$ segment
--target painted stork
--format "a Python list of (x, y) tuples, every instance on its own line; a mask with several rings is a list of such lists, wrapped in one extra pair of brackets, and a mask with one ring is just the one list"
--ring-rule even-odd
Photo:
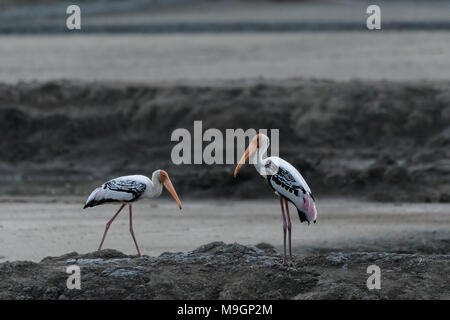
[(122, 203), (119, 209), (107, 223), (101, 242), (98, 249), (101, 250), (104, 241), (109, 228), (111, 224), (124, 207), (129, 204), (129, 220), (130, 232), (135, 244), (139, 257), (141, 254), (133, 231), (132, 218), (132, 202), (144, 199), (152, 199), (161, 196), (163, 186), (168, 190), (177, 203), (180, 209), (182, 209), (182, 205), (166, 171), (162, 170), (157, 170), (153, 172), (151, 181), (148, 177), (141, 175), (132, 175), (119, 177), (106, 182), (92, 192), (86, 202), (83, 209), (107, 203)]
[[(301, 222), (316, 222), (317, 216), (317, 212), (314, 198), (308, 185), (300, 173), (290, 164), (286, 161), (278, 157), (263, 157), (267, 151), (270, 143), (269, 138), (263, 134), (257, 134), (251, 141), (249, 145), (236, 167), (234, 173), (234, 178), (246, 160), (250, 158), (250, 163), (254, 164), (256, 169), (262, 176), (266, 178), (269, 184), (277, 196), (279, 196), (283, 221), (284, 243), (284, 249), (283, 264), (292, 265), (291, 236), (291, 223), (288, 202), (293, 203), (297, 210)], [(289, 250), (289, 261), (287, 261), (286, 252), (286, 232), (288, 232)], [(286, 208), (286, 215), (283, 204), (283, 200)]]

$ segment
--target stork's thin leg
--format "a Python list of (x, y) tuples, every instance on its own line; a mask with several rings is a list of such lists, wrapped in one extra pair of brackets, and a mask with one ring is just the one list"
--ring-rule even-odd
[(283, 199), (280, 195), (280, 202), (282, 214), (283, 220), (283, 231), (284, 237), (283, 235), (284, 243), (284, 250), (283, 261), (283, 265), (287, 264), (286, 263), (286, 235), (287, 225), (284, 210), (283, 203)]
[(285, 197), (286, 214), (287, 218), (288, 242), (289, 248), (289, 260), (288, 264), (293, 265), (292, 251), (291, 248), (291, 222), (289, 210), (288, 201)]
[(135, 237), (133, 229), (132, 220), (132, 206), (130, 203), (129, 207), (129, 211), (130, 225), (130, 232), (133, 239), (139, 256), (141, 256), (141, 254)]
[(105, 231), (98, 249), (98, 251), (100, 251), (102, 247), (104, 241), (109, 228), (111, 224), (124, 207), (126, 205), (124, 204), (123, 204), (116, 213), (108, 222), (106, 225)]

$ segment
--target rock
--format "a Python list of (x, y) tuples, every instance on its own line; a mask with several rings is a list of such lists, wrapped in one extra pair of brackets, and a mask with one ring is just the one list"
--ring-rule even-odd
[(333, 253), (327, 256), (326, 258), (331, 264), (336, 265), (342, 265), (346, 263), (349, 259), (347, 256), (342, 253), (338, 253)]
[(270, 244), (266, 243), (260, 243), (256, 245), (257, 248), (269, 253), (276, 254), (277, 252), (275, 248), (275, 247)]
[[(164, 253), (157, 257), (143, 257), (129, 256), (114, 250), (106, 250), (84, 254), (71, 253), (56, 257), (48, 257), (37, 263), (25, 261), (0, 263), (0, 299), (56, 299), (60, 300), (75, 299), (344, 299), (434, 299), (450, 296), (450, 280), (442, 275), (450, 272), (450, 256), (446, 254), (405, 254), (381, 252), (332, 252), (295, 258), (293, 267), (282, 266), (280, 254), (269, 244), (245, 245), (235, 243), (211, 242), (189, 252)], [(366, 288), (367, 266), (377, 264), (382, 271), (382, 290), (370, 291)], [(81, 266), (81, 290), (69, 290), (66, 286), (67, 276), (64, 266), (75, 265)]]

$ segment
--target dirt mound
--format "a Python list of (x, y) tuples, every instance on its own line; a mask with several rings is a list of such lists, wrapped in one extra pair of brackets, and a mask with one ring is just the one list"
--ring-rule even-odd
[(319, 198), (323, 195), (360, 196), (386, 201), (398, 200), (421, 201), (450, 201), (450, 83), (412, 83), (355, 81), (341, 82), (310, 80), (260, 81), (153, 84), (96, 83), (61, 81), (43, 83), (19, 83), (15, 85), (0, 85), (0, 192), (26, 194), (86, 194), (98, 184), (118, 175), (140, 173), (150, 175), (155, 168), (166, 168), (180, 193), (185, 197), (225, 196), (230, 197), (250, 197), (267, 196), (269, 190), (253, 168), (244, 168), (236, 181), (232, 175), (234, 165), (175, 165), (170, 161), (171, 150), (177, 143), (170, 141), (171, 133), (178, 128), (187, 128), (192, 134), (194, 120), (203, 120), (203, 132), (209, 128), (280, 129), (280, 155), (299, 169)]
[[(37, 263), (24, 261), (0, 263), (0, 299), (322, 299), (433, 299), (450, 297), (448, 278), (442, 276), (449, 268), (450, 257), (446, 255), (429, 255), (355, 252), (351, 253), (335, 252), (296, 258), (293, 267), (284, 267), (281, 263), (281, 256), (269, 245), (246, 246), (239, 244), (226, 244), (222, 242), (214, 242), (202, 246), (191, 252), (164, 253), (157, 257), (144, 257), (128, 256), (114, 250), (104, 250), (83, 255), (71, 253), (58, 257), (48, 257)], [(382, 270), (382, 290), (368, 290), (366, 286), (367, 274), (367, 266), (377, 264)], [(81, 271), (81, 290), (70, 290), (65, 286), (68, 276), (65, 272), (69, 265), (78, 265)]]

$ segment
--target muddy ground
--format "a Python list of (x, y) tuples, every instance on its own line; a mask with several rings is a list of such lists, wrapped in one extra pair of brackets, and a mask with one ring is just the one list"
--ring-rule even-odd
[[(295, 260), (293, 269), (282, 266), (282, 231), (281, 216), (276, 199), (269, 201), (190, 200), (185, 202), (181, 215), (174, 202), (152, 201), (139, 203), (134, 206), (134, 230), (144, 257), (138, 259), (129, 231), (127, 214), (121, 214), (111, 226), (102, 252), (93, 252), (98, 246), (106, 221), (113, 215), (114, 206), (101, 206), (89, 211), (81, 209), (82, 199), (66, 199), (65, 204), (49, 199), (16, 199), (12, 203), (3, 198), (0, 207), (0, 299), (242, 299), (246, 298), (265, 299), (450, 299), (449, 285), (450, 259), (450, 210), (448, 204), (401, 204), (354, 201), (346, 199), (322, 200), (317, 203), (319, 212), (318, 223), (309, 226), (302, 224), (293, 215), (292, 242)], [(74, 264), (80, 266), (82, 275), (82, 290), (66, 289), (66, 267)], [(381, 268), (381, 290), (368, 290), (366, 286), (368, 266), (374, 264)]]
[[(365, 6), (357, 2), (339, 3), (292, 2), (250, 1), (170, 1), (187, 5), (157, 9), (148, 1), (135, 0), (100, 6), (92, 1), (83, 5), (83, 31), (69, 36), (61, 23), (65, 4), (11, 7), (12, 1), (1, 1), (0, 24), (0, 201), (0, 299), (424, 299), (449, 299), (450, 108), (448, 55), (449, 23), (444, 0), (418, 4), (403, 1), (383, 5), (383, 32), (366, 32), (364, 22)], [(293, 217), (294, 267), (281, 266), (282, 234), (278, 204), (269, 188), (250, 165), (243, 168), (237, 180), (232, 178), (234, 165), (174, 165), (169, 157), (175, 144), (169, 137), (179, 127), (193, 131), (193, 121), (203, 120), (203, 129), (280, 129), (280, 155), (300, 170), (315, 193), (319, 215), (318, 224), (308, 227)], [(155, 168), (167, 169), (184, 204), (182, 215), (168, 199), (135, 204), (135, 231), (145, 257), (132, 256), (135, 250), (129, 235), (127, 217), (122, 215), (115, 221), (105, 242), (105, 251), (95, 252), (104, 227), (115, 208), (106, 205), (90, 210), (81, 210), (85, 198), (94, 187), (115, 176), (137, 173), (150, 175)], [(75, 264), (82, 268), (82, 290), (67, 290), (65, 267)], [(374, 264), (381, 268), (381, 290), (367, 290), (367, 266)]]
[[(281, 256), (269, 245), (245, 246), (235, 243), (212, 242), (190, 252), (164, 253), (158, 257), (145, 257), (128, 256), (118, 251), (108, 250), (81, 255), (74, 252), (58, 257), (47, 257), (39, 263), (25, 262), (8, 262), (0, 264), (0, 299), (450, 299), (449, 278), (443, 275), (450, 270), (450, 262), (449, 255), (430, 254), (432, 255), (365, 252), (348, 253), (336, 252), (295, 258), (294, 267), (286, 267), (281, 264)], [(67, 277), (66, 268), (70, 265), (79, 265), (81, 272), (81, 290), (69, 290), (66, 286)], [(366, 284), (368, 276), (367, 267), (374, 264), (382, 270), (381, 289), (368, 290)]]
[(171, 142), (171, 133), (178, 128), (186, 128), (193, 134), (194, 120), (203, 120), (203, 131), (209, 128), (228, 129), (268, 128), (280, 130), (280, 156), (289, 161), (302, 172), (317, 197), (330, 196), (350, 196), (383, 201), (450, 202), (450, 99), (448, 82), (335, 81), (298, 79), (278, 81), (263, 80), (144, 84), (66, 81), (34, 82), (0, 85), (0, 186), (1, 194), (72, 194), (85, 195), (97, 185), (115, 176), (137, 173), (150, 175), (155, 168), (164, 168), (169, 172), (180, 194), (186, 197), (223, 197), (246, 198), (265, 197), (269, 190), (253, 168), (244, 168), (237, 179), (233, 179), (234, 165), (174, 165), (171, 161), (171, 151), (177, 142)]

